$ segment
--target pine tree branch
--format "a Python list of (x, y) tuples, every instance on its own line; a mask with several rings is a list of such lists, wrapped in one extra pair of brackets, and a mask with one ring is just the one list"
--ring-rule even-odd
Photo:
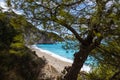
[(64, 21), (61, 21), (57, 19), (55, 19), (51, 20), (65, 27), (73, 33), (80, 43), (84, 43), (84, 41), (80, 36), (75, 29), (74, 29)]

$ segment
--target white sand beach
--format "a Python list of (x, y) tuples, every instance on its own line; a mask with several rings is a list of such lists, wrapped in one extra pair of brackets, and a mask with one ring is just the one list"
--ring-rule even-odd
[[(57, 72), (61, 72), (64, 68), (66, 66), (71, 66), (72, 64), (72, 60), (67, 59), (63, 57), (61, 57), (57, 55), (55, 55), (50, 52), (39, 48), (34, 45), (33, 44), (30, 48), (34, 51), (35, 51), (38, 57), (44, 57), (47, 61), (49, 65), (51, 65), (55, 68), (57, 68), (55, 69), (59, 71)], [(90, 72), (88, 71), (90, 71), (90, 67), (85, 65), (84, 65), (82, 69), (82, 71)]]

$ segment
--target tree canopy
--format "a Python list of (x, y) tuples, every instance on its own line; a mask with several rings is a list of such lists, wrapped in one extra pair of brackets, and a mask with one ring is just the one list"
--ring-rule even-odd
[[(105, 37), (109, 34), (113, 32), (113, 28), (114, 30), (115, 26), (113, 27), (113, 25), (116, 25), (117, 28), (118, 27), (119, 19), (119, 2), (118, 0), (114, 1), (110, 0), (104, 0), (100, 1), (96, 0), (97, 1), (82, 0), (78, 1), (70, 0), (69, 1), (63, 0), (64, 1), (56, 0), (35, 0), (36, 1), (30, 0), (26, 1), (22, 0), (7, 0), (8, 5), (10, 8), (11, 9), (21, 10), (22, 13), (23, 11), (23, 15), (25, 15), (27, 19), (28, 19), (33, 23), (37, 25), (40, 25), (40, 27), (43, 27), (48, 30), (54, 30), (54, 31), (62, 33), (62, 34), (68, 33), (66, 31), (66, 29), (72, 32), (75, 36), (81, 43), (85, 41), (82, 40), (86, 38), (88, 34), (92, 34), (96, 35), (93, 37), (98, 37), (102, 36)], [(107, 34), (105, 33), (109, 33)], [(63, 30), (63, 33), (62, 32)]]
[[(119, 75), (120, 77), (120, 64), (119, 66), (120, 62), (119, 64), (120, 60), (120, 52), (119, 54), (120, 50), (120, 37), (118, 36), (113, 38), (112, 37), (112, 41), (111, 39), (105, 43), (104, 43), (95, 50), (93, 52), (91, 55), (95, 56), (93, 57), (96, 58), (99, 64), (98, 68), (93, 69), (92, 73), (91, 73), (88, 75), (92, 78), (90, 79), (96, 78), (110, 80), (118, 80), (120, 79)], [(117, 35), (120, 35), (119, 31), (120, 27), (119, 27), (118, 31), (117, 29), (115, 33), (117, 33)], [(109, 65), (109, 69), (108, 67)], [(98, 74), (95, 74), (96, 73)]]
[(119, 36), (113, 33), (120, 27), (120, 1), (118, 0), (68, 0), (33, 0), (6, 0), (7, 3), (10, 10), (16, 9), (14, 10), (20, 10), (27, 19), (32, 23), (37, 26), (42, 27), (42, 29), (59, 33), (64, 36), (71, 35), (71, 40), (78, 40), (79, 44), (79, 50), (74, 56), (74, 60), (73, 64), (68, 73), (65, 77), (65, 80), (76, 80), (77, 75), (83, 64), (87, 58), (90, 52), (99, 46), (102, 40), (105, 39), (109, 40), (109, 39), (117, 36)]

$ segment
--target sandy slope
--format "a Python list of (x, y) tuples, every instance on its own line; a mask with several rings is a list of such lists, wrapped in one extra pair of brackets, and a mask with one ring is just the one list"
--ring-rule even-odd
[(71, 66), (72, 63), (66, 62), (52, 56), (51, 55), (44, 52), (40, 51), (40, 49), (38, 49), (32, 46), (33, 47), (29, 47), (34, 51), (35, 51), (38, 57), (43, 57), (47, 60), (48, 64), (53, 66), (57, 71), (58, 69), (58, 72), (61, 72), (64, 68), (66, 66)]
[[(53, 56), (53, 54), (49, 54), (49, 53), (43, 50), (38, 48), (34, 45), (30, 46), (32, 47), (28, 47), (30, 48), (34, 51), (35, 51), (37, 56), (39, 57), (43, 57), (47, 60), (48, 64), (52, 66), (57, 70), (59, 71), (57, 72), (61, 72), (64, 68), (66, 66), (71, 66), (72, 64), (71, 60), (65, 59), (67, 58), (62, 58), (58, 56)], [(90, 67), (85, 65), (84, 64), (81, 70), (82, 71), (89, 72), (90, 71)]]

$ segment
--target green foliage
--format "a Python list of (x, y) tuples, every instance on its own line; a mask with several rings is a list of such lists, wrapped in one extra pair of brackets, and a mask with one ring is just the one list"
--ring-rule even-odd
[[(83, 57), (83, 59), (85, 59), (93, 49), (95, 49), (100, 45), (102, 40), (112, 41), (114, 37), (118, 37), (120, 35), (116, 35), (120, 32), (116, 30), (118, 30), (120, 26), (120, 4), (119, 0), (80, 0), (82, 1), (74, 0), (55, 0), (38, 0), (35, 1), (29, 0), (24, 1), (20, 0), (6, 0), (10, 6), (9, 7), (16, 9), (23, 10), (24, 12), (25, 17), (30, 21), (34, 23), (37, 27), (39, 25), (44, 28), (46, 29), (44, 30), (53, 31), (59, 33), (63, 35), (62, 37), (66, 38), (66, 36), (72, 36), (72, 39), (70, 39), (74, 41), (78, 40), (79, 44), (75, 45), (82, 49), (84, 45), (84, 47), (88, 53), (85, 54), (85, 52), (86, 51), (81, 52), (80, 54), (84, 53), (85, 55), (87, 56), (81, 55), (78, 57)], [(99, 57), (101, 62), (111, 61), (110, 63), (115, 61), (118, 67), (119, 59), (115, 57), (117, 56), (111, 55), (112, 50), (116, 51), (114, 54), (118, 56), (119, 56), (117, 50), (116, 52), (117, 46), (116, 49), (115, 49), (108, 46), (101, 46), (103, 47), (99, 49), (97, 56), (100, 55)], [(13, 22), (15, 21), (11, 21), (11, 25), (18, 27), (16, 26), (19, 26), (14, 23), (17, 23), (20, 21)], [(84, 62), (80, 62), (82, 66), (85, 61), (85, 60), (78, 60)], [(100, 78), (105, 76), (99, 76), (97, 77)], [(109, 72), (109, 70), (107, 74), (106, 72), (105, 75), (108, 75)], [(86, 28), (81, 26), (84, 25), (86, 26)], [(112, 4), (108, 4), (111, 2), (113, 2)], [(101, 74), (101, 71), (97, 71), (100, 72)], [(76, 64), (78, 64), (77, 61)], [(75, 67), (77, 66), (72, 66)], [(78, 70), (80, 69), (75, 69)]]
[(110, 78), (114, 73), (114, 71), (112, 67), (110, 66), (109, 65), (109, 69), (107, 65), (101, 64), (103, 65), (99, 65), (98, 67), (95, 68), (95, 66), (92, 71), (85, 76), (87, 76), (87, 80), (109, 80)]
[(17, 48), (22, 48), (24, 46), (20, 43), (14, 43), (10, 45), (12, 46), (10, 47)]
[[(88, 77), (89, 77), (88, 80), (90, 79), (91, 80), (95, 79), (93, 80), (119, 80), (120, 78), (120, 64), (119, 66), (120, 62), (120, 41), (119, 34), (117, 33), (118, 36), (112, 38), (112, 41), (110, 40), (106, 42), (103, 43), (100, 47), (93, 51), (92, 56), (96, 58), (98, 62), (98, 64), (99, 64), (101, 65), (97, 66), (98, 67), (94, 69), (94, 68), (93, 66), (93, 70), (90, 74), (89, 72)], [(119, 30), (117, 30), (118, 31), (119, 33)]]
[[(22, 9), (24, 12), (25, 17), (30, 20), (36, 25), (39, 25), (45, 29), (45, 30), (52, 31), (59, 33), (63, 35), (62, 37), (69, 36), (65, 34), (68, 33), (69, 35), (69, 31), (73, 32), (70, 34), (71, 36), (75, 35), (76, 38), (79, 41), (79, 39), (77, 38), (79, 37), (85, 39), (85, 38), (87, 39), (86, 35), (90, 35), (93, 37), (91, 41), (96, 42), (94, 41), (99, 42), (100, 38), (102, 38), (107, 39), (105, 38), (110, 37), (114, 34), (112, 33), (119, 27), (114, 27), (119, 25), (119, 5), (117, 0), (109, 7), (107, 9), (106, 6), (108, 5), (109, 1), (100, 1), (102, 2), (96, 1), (85, 1), (87, 0), (79, 1), (73, 1), (75, 0), (65, 1), (67, 0), (60, 1), (42, 0), (38, 2), (36, 1), (29, 0), (25, 1), (17, 0), (5, 0), (12, 4), (11, 8), (14, 4), (14, 7), (12, 8)], [(82, 27), (83, 24), (84, 26), (85, 24), (86, 28)], [(81, 39), (80, 42), (82, 43)], [(20, 3), (20, 4), (17, 3), (21, 2)], [(91, 4), (91, 5), (89, 4), (90, 2)], [(77, 37), (76, 37), (77, 34), (78, 37)], [(13, 4), (11, 3), (14, 2)], [(74, 38), (73, 41), (75, 40)], [(15, 24), (14, 26), (16, 26)], [(67, 27), (67, 31), (66, 29)], [(26, 4), (28, 5), (25, 5)], [(94, 40), (95, 39), (97, 40)]]
[[(10, 25), (12, 25), (15, 29), (19, 29), (24, 28), (22, 27), (27, 25), (27, 23), (24, 17), (22, 16), (16, 16), (11, 19), (10, 20)], [(19, 19), (16, 19), (17, 18)]]
[(120, 53), (120, 41), (118, 37), (117, 39), (116, 39), (111, 42), (111, 41), (107, 43), (105, 44), (107, 45), (101, 45), (98, 49), (97, 47), (97, 51), (93, 52), (92, 56), (93, 55), (96, 59), (98, 59), (99, 62), (105, 64), (112, 66), (113, 66), (118, 69), (119, 69), (120, 66), (119, 65), (120, 60), (119, 62), (120, 55), (119, 51)]
[(36, 57), (35, 53), (30, 50), (26, 47), (25, 47), (23, 34), (24, 30), (24, 27), (27, 26), (25, 19), (20, 16), (17, 15), (13, 13), (0, 13), (0, 79), (3, 80), (33, 80), (37, 80), (37, 79), (42, 67), (46, 64), (45, 60), (44, 60), (40, 58)]
[[(78, 74), (78, 76), (77, 80), (87, 80), (86, 75), (88, 74), (86, 72), (82, 71)], [(89, 80), (89, 79), (88, 78), (88, 80)]]
[(0, 77), (2, 77), (1, 80), (11, 80), (12, 77), (12, 80), (37, 80), (37, 78), (41, 70), (41, 69), (46, 63), (43, 59), (39, 58), (41, 59), (35, 58), (35, 55), (33, 55), (33, 52), (32, 52), (27, 48), (24, 47), (24, 55), (20, 56), (16, 54), (11, 54), (6, 52), (8, 51), (4, 51), (3, 53), (0, 53), (0, 62), (1, 60), (0, 69)]
[[(0, 25), (1, 30), (0, 28), (1, 31), (0, 36), (0, 46), (1, 48), (0, 49), (5, 50), (7, 49), (8, 53), (10, 50), (10, 53), (14, 53), (15, 55), (15, 53), (19, 55), (21, 55), (22, 54), (20, 50), (22, 50), (24, 47), (23, 48), (24, 44), (24, 40), (22, 32), (22, 27), (21, 27), (23, 23), (21, 23), (22, 21), (20, 17), (20, 20), (16, 19), (13, 18), (16, 16), (12, 16), (12, 12), (11, 15), (11, 17), (8, 13), (2, 13), (0, 15), (1, 15), (0, 19), (1, 17), (0, 23), (1, 27)], [(9, 17), (7, 16), (9, 15)], [(17, 22), (14, 22), (15, 21)]]
[(13, 40), (13, 38), (16, 34), (17, 33), (13, 27), (14, 26), (9, 26), (8, 20), (9, 21), (5, 14), (1, 13), (0, 14), (0, 49), (4, 50), (5, 49), (9, 49), (10, 47), (10, 45)]
[(14, 42), (22, 42), (20, 43), (24, 42), (23, 35), (19, 34), (17, 35), (13, 38), (14, 40)]

